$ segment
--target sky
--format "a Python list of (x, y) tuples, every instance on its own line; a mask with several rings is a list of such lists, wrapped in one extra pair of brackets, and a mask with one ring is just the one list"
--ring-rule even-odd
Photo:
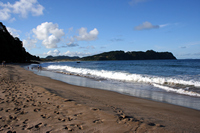
[(168, 51), (173, 53), (176, 58), (181, 59), (200, 59), (200, 0), (0, 0), (0, 20), (7, 28), (10, 33), (15, 37), (17, 37), (22, 41), (25, 48), (30, 54), (42, 57), (45, 57), (49, 55), (56, 56), (61, 55), (82, 57), (97, 54), (104, 52), (120, 50), (126, 51), (142, 51), (153, 50), (159, 52), (164, 52)]

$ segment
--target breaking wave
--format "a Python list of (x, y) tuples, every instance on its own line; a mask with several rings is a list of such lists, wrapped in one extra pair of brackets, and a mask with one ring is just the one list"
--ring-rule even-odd
[[(69, 66), (51, 65), (47, 66), (46, 69), (51, 70), (53, 70), (59, 72), (63, 72), (86, 77), (100, 79), (115, 80), (127, 82), (139, 82), (151, 84), (162, 89), (164, 88), (158, 85), (180, 85), (189, 86), (200, 87), (200, 83), (199, 81), (189, 80), (180, 79), (175, 77), (163, 77), (140, 74), (133, 74), (125, 72), (115, 71), (99, 70), (95, 70), (83, 68), (76, 68)], [(154, 84), (159, 84), (157, 85), (157, 86)]]

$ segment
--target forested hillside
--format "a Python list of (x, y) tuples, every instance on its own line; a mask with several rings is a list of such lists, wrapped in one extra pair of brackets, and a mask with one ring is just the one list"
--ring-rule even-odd
[(0, 24), (0, 62), (4, 61), (9, 62), (15, 62), (19, 63), (30, 62), (30, 60), (40, 60), (40, 58), (32, 55), (30, 53), (26, 52), (25, 47), (24, 49), (22, 41), (17, 37), (14, 37), (7, 31), (6, 26), (3, 25), (1, 21)]
[(106, 52), (99, 54), (91, 56), (83, 57), (82, 60), (149, 60), (166, 59), (176, 59), (176, 58), (172, 53), (168, 52), (156, 52), (152, 50), (149, 50), (145, 52), (139, 51), (126, 52), (122, 51), (114, 51)]

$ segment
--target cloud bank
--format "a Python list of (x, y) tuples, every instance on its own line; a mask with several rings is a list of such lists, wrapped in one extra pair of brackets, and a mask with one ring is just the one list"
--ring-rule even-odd
[(135, 27), (134, 26), (134, 30), (144, 30), (157, 29), (161, 27), (158, 25), (153, 25), (149, 22), (147, 21), (142, 24)]
[(53, 51), (51, 51), (51, 50), (46, 53), (44, 53), (45, 56), (49, 56), (49, 55), (53, 56), (57, 56), (60, 55), (60, 51), (56, 49)]
[(0, 20), (10, 20), (8, 19), (14, 20), (15, 18), (10, 19), (12, 14), (17, 14), (22, 17), (25, 18), (30, 13), (34, 16), (38, 16), (43, 15), (43, 13), (44, 7), (37, 2), (37, 0), (19, 0), (21, 1), (17, 1), (13, 4), (12, 4), (8, 2), (4, 4), (3, 2), (0, 2), (0, 8), (1, 6), (0, 13)]
[(53, 50), (51, 50), (46, 53), (43, 53), (44, 56), (50, 56), (48, 55), (55, 56), (62, 56), (60, 55), (68, 56), (72, 56), (70, 57), (75, 56), (80, 56), (78, 57), (88, 56), (92, 54), (90, 53), (77, 52), (67, 51), (63, 53), (62, 53), (58, 50), (56, 49), (52, 51)]
[(69, 39), (69, 43), (67, 43), (68, 48), (69, 47), (71, 47), (80, 46), (76, 43), (74, 42), (79, 41), (92, 41), (97, 39), (98, 38), (99, 30), (98, 32), (97, 28), (95, 28), (92, 30), (88, 32), (87, 33), (87, 28), (81, 27), (83, 28), (78, 29), (79, 34), (78, 36), (76, 35), (72, 37)]
[(61, 37), (65, 35), (64, 31), (63, 30), (58, 28), (58, 24), (54, 24), (51, 22), (45, 22), (43, 23), (32, 30), (34, 34), (35, 34), (37, 39), (42, 40), (42, 44), (47, 48), (56, 48), (57, 46), (57, 42), (58, 44), (61, 40)]
[(75, 36), (75, 38), (79, 41), (89, 41), (96, 40), (99, 33), (97, 29), (95, 28), (89, 32), (87, 32), (87, 28), (82, 27), (82, 28), (79, 29), (79, 36)]
[(67, 51), (66, 51), (63, 55), (69, 56), (73, 57), (71, 56), (80, 56), (78, 57), (88, 56), (92, 54), (90, 53), (77, 52)]
[[(63, 44), (61, 44), (60, 48), (71, 47), (75, 47), (79, 46), (77, 42), (80, 41), (92, 41), (97, 39), (99, 33), (97, 29), (95, 28), (92, 30), (88, 32), (87, 33), (87, 28), (83, 28), (78, 29), (78, 35), (71, 36), (70, 38), (66, 37), (69, 39), (64, 39), (65, 36), (69, 34), (67, 33), (65, 33), (63, 29), (59, 29), (59, 28), (58, 24), (55, 24), (51, 22), (45, 22), (43, 23), (42, 23), (35, 28), (32, 29), (31, 34), (33, 34), (33, 38), (35, 39), (30, 39), (30, 37), (27, 38), (29, 39), (23, 40), (23, 41), (26, 47), (30, 49), (37, 47), (35, 45), (35, 44), (38, 40), (42, 41), (42, 43), (45, 47), (49, 49), (52, 48), (57, 48), (59, 43), (62, 41)], [(68, 29), (72, 31), (74, 29), (72, 28)]]

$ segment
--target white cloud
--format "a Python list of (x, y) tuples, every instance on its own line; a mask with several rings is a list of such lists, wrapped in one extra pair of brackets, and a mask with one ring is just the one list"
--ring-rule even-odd
[(63, 53), (62, 53), (58, 50), (56, 49), (52, 51), (53, 50), (51, 50), (46, 53), (43, 53), (44, 56), (50, 56), (48, 55), (55, 56), (63, 56), (61, 55), (73, 57), (74, 56), (80, 56), (78, 57), (88, 56), (92, 54), (90, 53), (77, 52), (67, 51)]
[[(11, 12), (10, 9), (6, 8), (2, 8), (4, 9), (0, 9), (0, 20), (7, 20), (11, 17), (10, 12)], [(2, 6), (2, 3), (0, 1), (0, 6)]]
[(87, 53), (79, 52), (74, 52), (68, 51), (66, 52), (62, 55), (71, 56), (77, 56), (82, 57), (91, 55), (91, 53)]
[(140, 30), (153, 29), (157, 29), (161, 27), (158, 25), (153, 25), (149, 22), (145, 21), (147, 22), (145, 22), (142, 24), (133, 28), (136, 30)]
[(79, 41), (89, 41), (96, 40), (99, 33), (97, 29), (95, 28), (88, 33), (87, 30), (88, 29), (83, 27), (79, 29), (79, 36), (75, 36), (75, 38)]
[(28, 49), (30, 50), (36, 47), (37, 40), (35, 39), (28, 38), (25, 40), (23, 40), (23, 46)]
[[(76, 35), (72, 37), (68, 40), (70, 42), (68, 43), (67, 44), (68, 47), (72, 47), (79, 46), (76, 42), (75, 44), (75, 41), (89, 41), (96, 40), (99, 33), (97, 29), (95, 28), (89, 32), (87, 32), (87, 28), (82, 27), (82, 28), (79, 29), (78, 32), (79, 30), (79, 34), (77, 37)], [(69, 30), (70, 31), (74, 30), (73, 29), (72, 26)]]
[(39, 24), (35, 30), (35, 28), (32, 30), (34, 34), (35, 34), (37, 39), (42, 40), (42, 44), (47, 48), (56, 48), (57, 46), (57, 42), (58, 44), (61, 40), (61, 37), (65, 35), (65, 34), (63, 30), (58, 28), (58, 24), (54, 24), (51, 22), (45, 22), (40, 25)]
[[(30, 13), (34, 16), (39, 16), (43, 14), (44, 7), (37, 2), (37, 0), (20, 0), (18, 1), (17, 1), (13, 4), (12, 4), (8, 2), (5, 4), (2, 2), (0, 2), (0, 7), (2, 7), (2, 9), (0, 11), (0, 20), (6, 20), (10, 19), (12, 13), (13, 14), (18, 14), (22, 17), (25, 18)], [(12, 19), (13, 21), (13, 18)]]
[(72, 37), (68, 40), (71, 42), (67, 43), (68, 48), (69, 47), (74, 47), (79, 46), (76, 42), (75, 44), (75, 39), (76, 38)]
[[(43, 45), (47, 48), (57, 48), (58, 43), (62, 42), (60, 41), (62, 40), (66, 45), (60, 47), (74, 47), (79, 46), (77, 42), (80, 41), (91, 41), (97, 39), (97, 37), (99, 33), (97, 29), (95, 28), (92, 30), (88, 32), (87, 33), (87, 28), (81, 28), (77, 31), (79, 31), (79, 35), (75, 35), (65, 40), (66, 39), (62, 38), (64, 36), (68, 34), (65, 34), (63, 29), (59, 29), (58, 24), (54, 24), (51, 22), (44, 22), (37, 26), (36, 28), (32, 29), (33, 37), (38, 40), (41, 40)], [(73, 27), (69, 28), (69, 31), (72, 31), (73, 29)]]
[(46, 56), (51, 55), (52, 56), (56, 56), (60, 55), (60, 51), (56, 49), (53, 51), (51, 51), (51, 50), (46, 53), (43, 54)]
[(19, 37), (19, 34), (18, 33), (22, 32), (19, 30), (13, 29), (15, 28), (7, 27), (7, 29), (13, 37)]

